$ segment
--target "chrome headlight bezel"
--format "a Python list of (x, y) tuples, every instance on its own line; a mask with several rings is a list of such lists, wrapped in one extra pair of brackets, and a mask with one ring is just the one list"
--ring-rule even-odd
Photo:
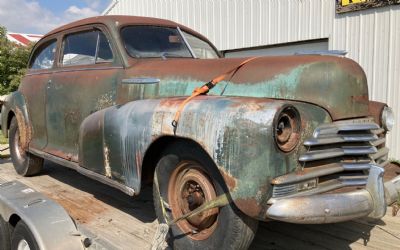
[(381, 120), (382, 126), (385, 130), (386, 131), (390, 131), (393, 129), (395, 121), (393, 110), (390, 107), (386, 106), (385, 106), (382, 111), (381, 114)]
[(285, 105), (281, 110), (277, 112), (275, 116), (273, 125), (275, 142), (278, 148), (282, 151), (286, 153), (291, 152), (298, 144), (300, 139), (301, 123), (300, 113), (294, 106), (290, 105)]

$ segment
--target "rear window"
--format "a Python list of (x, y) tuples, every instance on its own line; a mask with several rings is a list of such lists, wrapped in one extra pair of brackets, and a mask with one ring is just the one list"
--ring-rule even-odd
[(45, 69), (49, 69), (53, 67), (54, 62), (56, 47), (56, 40), (54, 39), (41, 46), (37, 49), (36, 49), (29, 65), (29, 68), (35, 70)]

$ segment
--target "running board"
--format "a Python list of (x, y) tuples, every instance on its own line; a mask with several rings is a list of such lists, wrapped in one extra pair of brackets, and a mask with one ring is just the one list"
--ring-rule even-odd
[(82, 167), (77, 163), (69, 161), (64, 159), (42, 151), (31, 148), (30, 147), (29, 152), (44, 159), (48, 160), (52, 162), (74, 170), (83, 175), (87, 177), (95, 180), (102, 183), (119, 190), (130, 196), (135, 196), (135, 190), (127, 186), (105, 176), (90, 170), (86, 169)]

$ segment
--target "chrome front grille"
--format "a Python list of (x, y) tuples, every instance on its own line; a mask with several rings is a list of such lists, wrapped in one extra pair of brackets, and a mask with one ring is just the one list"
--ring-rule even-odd
[[(300, 155), (299, 161), (302, 166), (302, 170), (278, 177), (272, 181), (273, 187), (273, 198), (306, 195), (328, 192), (345, 187), (362, 187), (366, 185), (369, 171), (371, 164), (375, 164), (384, 167), (388, 162), (388, 154), (389, 150), (385, 146), (385, 131), (370, 119), (357, 119), (353, 120), (340, 121), (328, 124), (323, 124), (315, 129), (312, 137), (304, 141), (304, 145), (308, 151)], [(307, 189), (307, 181), (314, 180), (318, 183), (315, 188)], [(305, 188), (301, 189), (300, 186)]]

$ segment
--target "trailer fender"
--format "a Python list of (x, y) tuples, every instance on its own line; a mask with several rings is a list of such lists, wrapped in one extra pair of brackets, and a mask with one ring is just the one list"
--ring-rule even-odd
[(73, 221), (68, 214), (59, 204), (33, 189), (18, 181), (4, 182), (0, 182), (0, 215), (8, 222), (13, 215), (17, 215), (29, 228), (38, 244), (39, 248), (43, 250), (60, 249), (82, 250), (83, 246), (80, 235)]

